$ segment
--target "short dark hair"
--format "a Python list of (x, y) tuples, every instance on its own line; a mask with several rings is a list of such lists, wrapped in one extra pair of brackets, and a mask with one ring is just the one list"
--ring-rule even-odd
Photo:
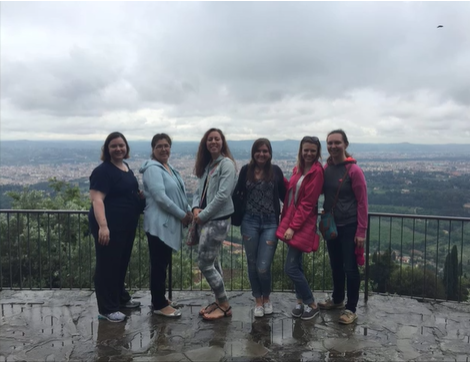
[(152, 139), (151, 144), (152, 149), (150, 157), (153, 158), (154, 158), (154, 151), (153, 151), (158, 141), (162, 139), (165, 139), (171, 147), (172, 145), (172, 141), (169, 135), (165, 133), (158, 133), (154, 135)]
[(127, 141), (125, 137), (122, 133), (118, 132), (112, 132), (112, 133), (108, 135), (101, 149), (101, 160), (104, 161), (108, 162), (112, 159), (109, 153), (109, 145), (111, 141), (117, 138), (122, 138), (126, 146), (126, 154), (124, 158), (124, 159), (128, 159), (129, 158), (130, 148)]
[(164, 139), (168, 142), (170, 146), (172, 145), (172, 141), (169, 135), (165, 133), (157, 133), (159, 134), (155, 134), (152, 139), (151, 144), (152, 149), (154, 149), (156, 144), (159, 140)]

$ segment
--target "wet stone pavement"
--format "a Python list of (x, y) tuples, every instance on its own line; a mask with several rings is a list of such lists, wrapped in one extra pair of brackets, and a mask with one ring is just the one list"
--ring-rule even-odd
[[(361, 298), (358, 310), (359, 319), (356, 324), (344, 326), (337, 323), (340, 311), (322, 311), (318, 317), (310, 321), (291, 318), (290, 311), (295, 303), (294, 293), (273, 293), (274, 314), (256, 320), (253, 315), (253, 301), (249, 292), (229, 292), (234, 317), (207, 323), (198, 316), (199, 308), (213, 299), (209, 292), (174, 292), (173, 298), (180, 306), (183, 314), (180, 320), (151, 315), (149, 291), (135, 292), (134, 297), (142, 302), (140, 309), (125, 311), (130, 316), (125, 323), (112, 323), (97, 319), (96, 295), (90, 291), (16, 291), (2, 290), (0, 294), (1, 317), (0, 328), (0, 361), (249, 361), (468, 361), (470, 354), (470, 305), (453, 303), (423, 303), (413, 299), (390, 296), (372, 295), (366, 306)], [(326, 297), (325, 293), (315, 293), (317, 300)]]

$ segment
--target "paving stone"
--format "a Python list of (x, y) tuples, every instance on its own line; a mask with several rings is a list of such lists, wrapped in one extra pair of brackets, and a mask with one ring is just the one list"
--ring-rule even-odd
[(222, 360), (225, 355), (225, 353), (223, 349), (219, 347), (215, 346), (211, 346), (209, 347), (205, 347), (185, 352), (185, 356), (192, 362), (218, 362)]
[(373, 341), (363, 340), (358, 340), (354, 338), (332, 338), (324, 340), (323, 345), (326, 349), (331, 350), (342, 353), (359, 351), (366, 348), (383, 347), (381, 344)]
[(136, 358), (136, 361), (143, 361), (162, 362), (181, 362), (188, 361), (188, 358), (184, 355), (180, 353), (174, 353), (164, 356), (159, 356), (147, 358), (140, 357)]
[(441, 342), (440, 347), (443, 352), (448, 354), (449, 352), (453, 354), (463, 354), (470, 355), (470, 346), (468, 342), (464, 341), (453, 340), (451, 341), (445, 341)]
[(405, 361), (409, 361), (418, 358), (420, 355), (420, 353), (416, 351), (415, 350), (411, 345), (408, 340), (397, 340), (397, 348), (400, 352), (402, 356)]
[(401, 325), (396, 335), (398, 339), (406, 339), (413, 338), (418, 332), (419, 328), (415, 326), (413, 326)]
[(246, 357), (254, 359), (265, 356), (269, 350), (262, 345), (252, 341), (248, 340), (241, 340), (239, 341), (231, 341), (226, 344), (224, 349), (228, 356), (232, 358)]
[[(0, 324), (0, 361), (170, 361), (174, 362), (203, 361), (420, 361), (467, 361), (470, 356), (470, 306), (466, 303), (427, 303), (408, 298), (371, 294), (368, 303), (359, 302), (357, 323), (345, 326), (337, 323), (340, 311), (323, 311), (313, 322), (291, 318), (290, 311), (295, 303), (294, 293), (272, 293), (271, 298), (274, 304), (274, 314), (260, 319), (252, 317), (253, 299), (250, 292), (229, 292), (230, 302), (233, 308), (233, 317), (210, 322), (203, 320), (198, 314), (200, 307), (214, 301), (211, 292), (173, 292), (173, 300), (179, 303), (183, 314), (179, 319), (161, 317), (152, 314), (150, 306), (150, 292), (140, 291), (132, 295), (143, 303), (137, 310), (126, 310), (127, 322), (113, 323), (97, 319), (96, 297), (92, 291), (18, 291), (2, 290), (0, 294), (1, 319)], [(315, 293), (317, 299), (322, 293)]]

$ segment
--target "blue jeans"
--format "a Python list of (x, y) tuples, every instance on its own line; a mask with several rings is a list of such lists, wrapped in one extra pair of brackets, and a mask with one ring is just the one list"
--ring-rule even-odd
[(277, 239), (275, 234), (278, 226), (274, 214), (260, 215), (246, 213), (243, 218), (241, 226), (241, 231), (247, 259), (248, 267), (248, 273), (252, 291), (252, 295), (256, 298), (269, 297), (271, 290), (271, 266), (277, 246)]
[(347, 278), (347, 300), (346, 309), (355, 313), (359, 297), (360, 281), (360, 275), (356, 259), (355, 250), (355, 244), (354, 240), (357, 227), (357, 223), (353, 223), (343, 226), (337, 226), (338, 234), (337, 239), (327, 241), (327, 244), (332, 272), (333, 280), (333, 291), (332, 298), (335, 303), (343, 302), (345, 297), (345, 282)]
[(302, 264), (302, 256), (303, 252), (295, 248), (288, 245), (288, 249), (287, 254), (285, 265), (285, 272), (290, 278), (294, 284), (296, 296), (297, 299), (302, 301), (304, 304), (309, 305), (314, 303), (314, 299), (313, 294), (310, 288), (303, 271)]

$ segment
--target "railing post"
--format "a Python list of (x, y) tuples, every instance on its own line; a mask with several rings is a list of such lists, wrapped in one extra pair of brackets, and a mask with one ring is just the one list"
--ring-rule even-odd
[(172, 299), (172, 259), (173, 255), (172, 256), (171, 254), (168, 268), (169, 272), (168, 279), (169, 277), (168, 283), (169, 281), (168, 295), (170, 302)]
[(370, 218), (370, 214), (368, 214), (368, 219), (367, 232), (365, 245), (366, 251), (365, 249), (366, 254), (365, 261), (365, 285), (364, 300), (366, 304), (368, 300), (369, 282), (369, 254), (370, 234), (370, 223), (371, 219)]

